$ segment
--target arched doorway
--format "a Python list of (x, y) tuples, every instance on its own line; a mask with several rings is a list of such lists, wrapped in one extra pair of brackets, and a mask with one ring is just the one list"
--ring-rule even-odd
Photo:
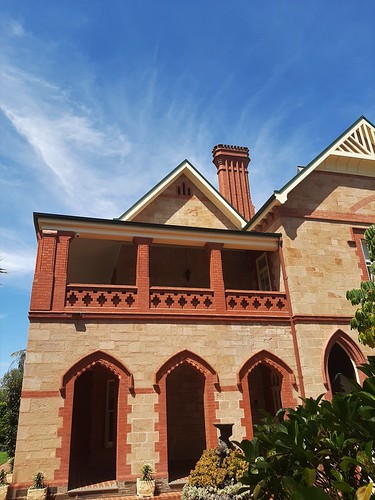
[(327, 390), (325, 398), (330, 400), (333, 394), (340, 392), (345, 393), (351, 391), (350, 379), (362, 383), (365, 377), (363, 373), (356, 368), (367, 361), (359, 347), (351, 337), (341, 330), (337, 330), (328, 340), (323, 350), (322, 363), (322, 372), (323, 382)]
[(264, 410), (274, 416), (278, 409), (282, 408), (281, 394), (282, 375), (265, 364), (261, 363), (254, 368), (248, 375), (248, 383), (252, 421), (253, 425), (260, 423), (263, 416), (260, 410)]
[(168, 477), (170, 481), (186, 477), (201, 455), (205, 448), (211, 448), (217, 445), (217, 431), (213, 424), (217, 423), (215, 411), (218, 406), (214, 396), (215, 387), (219, 387), (219, 380), (216, 372), (203, 358), (187, 350), (175, 354), (165, 361), (155, 373), (154, 387), (159, 396), (156, 407), (158, 414), (158, 422), (155, 429), (159, 431), (159, 441), (154, 448), (159, 452), (159, 461), (155, 466), (160, 476)]
[(356, 381), (356, 373), (351, 359), (344, 349), (337, 342), (331, 348), (328, 359), (328, 370), (332, 394), (339, 393), (343, 393), (345, 394), (351, 391), (352, 387), (350, 381), (352, 380)]
[(204, 410), (204, 398), (205, 378), (203, 374), (187, 363), (183, 363), (174, 369), (167, 377), (166, 383), (167, 405), (167, 432), (168, 454), (168, 469), (170, 479), (185, 477), (194, 466), (200, 457), (206, 446), (205, 417)]
[(107, 481), (116, 479), (117, 414), (118, 400), (118, 390), (119, 382), (117, 377), (105, 367), (99, 364), (95, 364), (88, 370), (82, 373), (75, 381), (72, 420), (69, 477), (69, 489), (95, 483)]
[(260, 410), (265, 410), (273, 415), (281, 408), (296, 407), (297, 400), (294, 394), (298, 389), (293, 371), (287, 364), (271, 352), (262, 349), (246, 360), (238, 372), (237, 379), (237, 384), (243, 395), (241, 406), (244, 412), (244, 417), (241, 422), (246, 431), (246, 438), (250, 440), (253, 436), (253, 425), (260, 423), (262, 416)]
[(127, 457), (131, 449), (126, 437), (131, 427), (127, 421), (130, 408), (128, 401), (128, 393), (134, 390), (133, 376), (121, 362), (112, 356), (102, 351), (95, 351), (80, 359), (67, 370), (62, 378), (60, 390), (64, 403), (61, 409), (62, 423), (58, 432), (61, 437), (61, 447), (56, 450), (56, 454), (60, 459), (60, 467), (55, 470), (54, 479), (70, 489), (111, 480), (123, 481), (131, 478), (131, 470)]

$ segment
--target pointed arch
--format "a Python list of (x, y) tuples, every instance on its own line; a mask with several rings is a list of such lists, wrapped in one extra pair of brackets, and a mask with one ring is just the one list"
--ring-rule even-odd
[(203, 405), (206, 440), (206, 445), (209, 449), (217, 445), (217, 431), (213, 424), (219, 422), (216, 418), (216, 409), (218, 405), (215, 400), (214, 389), (219, 387), (219, 379), (216, 370), (206, 361), (198, 355), (188, 350), (183, 350), (173, 355), (169, 358), (159, 367), (154, 376), (154, 387), (159, 396), (159, 400), (155, 407), (158, 417), (158, 422), (155, 429), (159, 432), (159, 440), (154, 449), (159, 453), (159, 463), (155, 465), (160, 475), (168, 477), (169, 473), (168, 468), (168, 439), (167, 416), (167, 379), (175, 370), (184, 365), (190, 366), (204, 377), (204, 384)]
[(127, 422), (127, 416), (130, 412), (130, 407), (127, 396), (128, 392), (133, 390), (134, 385), (133, 380), (133, 376), (129, 370), (117, 359), (104, 351), (99, 350), (90, 353), (76, 361), (63, 375), (61, 381), (60, 394), (64, 400), (64, 404), (60, 411), (60, 415), (62, 418), (62, 424), (57, 434), (61, 437), (61, 447), (56, 450), (56, 457), (60, 458), (60, 464), (59, 468), (55, 470), (54, 479), (62, 484), (68, 484), (69, 474), (72, 428), (74, 397), (77, 379), (86, 372), (98, 365), (101, 366), (110, 372), (118, 379), (117, 414), (116, 472), (116, 480), (125, 480), (131, 476), (131, 468), (126, 462), (126, 458), (131, 450), (131, 446), (127, 442), (127, 435), (130, 431), (130, 426)]
[[(340, 329), (331, 335), (331, 336), (327, 341), (323, 349), (321, 364), (322, 376), (323, 383), (327, 390), (325, 397), (330, 400), (332, 397), (332, 389), (329, 375), (328, 366), (329, 356), (334, 345), (337, 344), (345, 351), (357, 369), (362, 364), (366, 362), (366, 359), (356, 342), (347, 334)], [(357, 373), (360, 383), (362, 383), (365, 377), (362, 371), (358, 371)]]
[(60, 390), (62, 397), (65, 397), (65, 391), (67, 383), (74, 379), (74, 380), (84, 373), (86, 371), (91, 369), (94, 365), (99, 364), (103, 366), (113, 373), (116, 377), (120, 378), (125, 376), (128, 380), (128, 390), (134, 390), (134, 383), (133, 376), (130, 372), (119, 360), (103, 351), (98, 350), (81, 358), (68, 369), (62, 377), (62, 380)]
[(238, 371), (237, 378), (237, 384), (239, 389), (243, 395), (241, 405), (244, 411), (244, 417), (241, 422), (246, 431), (246, 436), (249, 440), (253, 435), (252, 411), (250, 397), (249, 376), (256, 367), (263, 365), (279, 376), (281, 381), (280, 394), (282, 407), (296, 407), (297, 401), (293, 393), (298, 390), (295, 376), (292, 369), (282, 360), (274, 354), (266, 350), (262, 350), (257, 352), (245, 361)]
[(297, 387), (295, 375), (289, 366), (282, 360), (274, 354), (266, 350), (260, 350), (252, 356), (245, 361), (239, 370), (237, 376), (237, 383), (240, 390), (242, 391), (242, 382), (245, 376), (249, 374), (255, 367), (261, 363), (265, 364), (269, 366), (273, 369), (278, 372), (282, 375), (288, 374), (290, 378), (291, 383), (296, 390), (298, 389)]
[(219, 386), (219, 380), (217, 372), (211, 367), (211, 365), (198, 355), (188, 350), (183, 350), (171, 356), (168, 360), (163, 363), (155, 373), (154, 380), (154, 386), (157, 390), (161, 379), (166, 376), (174, 370), (178, 366), (185, 363), (189, 364), (202, 373), (206, 378), (209, 377), (212, 381), (214, 385)]

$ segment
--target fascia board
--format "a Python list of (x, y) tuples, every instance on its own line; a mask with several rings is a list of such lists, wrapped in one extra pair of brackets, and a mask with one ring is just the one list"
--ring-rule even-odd
[(222, 243), (226, 249), (247, 249), (265, 251), (276, 251), (279, 244), (280, 235), (276, 233), (248, 233), (241, 231), (219, 230), (206, 230), (202, 229), (167, 226), (153, 226), (137, 224), (116, 223), (104, 220), (88, 220), (61, 217), (57, 218), (43, 216), (38, 214), (36, 221), (36, 227), (38, 231), (49, 230), (57, 230), (73, 232), (81, 238), (110, 239), (121, 241), (131, 241), (136, 237), (151, 238), (155, 244), (166, 244), (202, 247), (207, 243)]

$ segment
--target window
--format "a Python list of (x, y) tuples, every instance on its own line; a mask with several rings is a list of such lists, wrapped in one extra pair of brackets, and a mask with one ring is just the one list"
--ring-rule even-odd
[(370, 265), (371, 267), (371, 262), (367, 246), (365, 241), (363, 240), (361, 240), (361, 244), (364, 258), (369, 278), (370, 279), (375, 279), (373, 278), (375, 277), (371, 276)]
[(258, 280), (259, 290), (264, 291), (270, 291), (271, 289), (271, 285), (269, 271), (267, 258), (267, 254), (263, 253), (256, 261), (257, 272), (258, 276)]

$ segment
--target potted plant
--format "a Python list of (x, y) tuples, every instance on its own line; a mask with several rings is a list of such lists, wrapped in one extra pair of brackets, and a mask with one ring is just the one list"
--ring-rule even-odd
[(28, 489), (27, 494), (27, 499), (32, 500), (45, 500), (47, 495), (47, 487), (44, 482), (44, 474), (41, 472), (37, 472), (34, 477), (34, 481), (32, 486)]
[(137, 496), (141, 498), (149, 498), (154, 496), (155, 488), (155, 481), (152, 476), (153, 472), (154, 472), (150, 464), (144, 464), (141, 469), (141, 477), (137, 479)]
[(6, 500), (7, 496), (8, 489), (8, 485), (6, 481), (6, 473), (4, 469), (0, 469), (0, 500)]

